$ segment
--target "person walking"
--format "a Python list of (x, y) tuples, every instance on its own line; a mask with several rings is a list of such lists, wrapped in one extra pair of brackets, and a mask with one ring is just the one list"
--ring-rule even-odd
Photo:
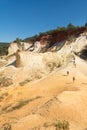
[(75, 81), (75, 77), (73, 77), (73, 84)]
[(69, 75), (69, 71), (67, 71), (67, 77)]

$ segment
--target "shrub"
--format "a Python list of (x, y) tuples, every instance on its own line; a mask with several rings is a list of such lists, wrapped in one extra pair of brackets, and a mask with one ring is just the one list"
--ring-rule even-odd
[(3, 125), (0, 130), (12, 130), (11, 124), (7, 123), (3, 124)]
[(68, 121), (64, 121), (66, 120), (62, 121), (57, 121), (57, 123), (55, 123), (56, 130), (69, 130), (69, 125)]
[(87, 23), (86, 21), (85, 26), (87, 29)]
[(51, 62), (47, 64), (47, 68), (48, 66), (49, 71), (53, 71), (55, 68), (59, 68), (61, 66), (60, 62), (59, 64), (54, 62)]
[(18, 101), (16, 104), (10, 104), (2, 108), (2, 111), (8, 112), (12, 112), (13, 111), (21, 108), (27, 104), (37, 99), (42, 98), (39, 96), (36, 97), (31, 99), (23, 100)]
[(0, 77), (0, 86), (3, 87), (7, 87), (13, 84), (12, 79), (7, 77)]
[(75, 29), (75, 26), (71, 23), (70, 22), (67, 26), (68, 29)]
[(4, 98), (4, 97), (8, 96), (8, 93), (2, 93), (4, 94), (0, 95), (0, 100), (1, 102)]
[(9, 43), (0, 43), (0, 56), (7, 55), (8, 53), (8, 51)]
[(31, 79), (26, 79), (26, 80), (19, 83), (19, 85), (23, 86), (29, 82), (33, 80)]

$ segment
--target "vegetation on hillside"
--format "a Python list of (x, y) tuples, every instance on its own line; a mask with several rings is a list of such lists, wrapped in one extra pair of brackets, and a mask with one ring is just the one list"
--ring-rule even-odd
[(5, 55), (7, 55), (8, 51), (9, 43), (0, 43), (0, 56)]
[[(15, 38), (17, 39), (12, 42), (16, 42), (20, 48), (21, 41), (22, 42), (30, 42), (30, 41), (34, 43), (35, 41), (39, 41), (41, 38), (42, 37), (48, 35), (53, 35), (53, 37), (58, 37), (57, 40), (59, 37), (63, 37), (64, 35), (64, 38), (68, 38), (68, 36), (72, 36), (72, 33), (73, 35), (75, 31), (76, 34), (81, 33), (81, 30), (83, 30), (87, 29), (87, 23), (84, 24), (84, 26), (75, 26), (71, 23), (70, 23), (66, 26), (68, 27), (57, 27), (56, 29), (50, 30), (46, 32), (41, 32), (37, 35), (35, 35), (31, 37), (26, 38), (23, 40), (19, 38)], [(0, 43), (0, 56), (5, 55), (7, 55), (8, 51), (9, 43)]]
[(87, 24), (86, 22), (84, 26), (75, 26), (71, 23), (70, 23), (66, 26), (68, 27), (62, 27), (58, 26), (56, 29), (50, 30), (46, 32), (41, 32), (37, 35), (35, 35), (31, 37), (26, 38), (22, 41), (29, 42), (30, 41), (35, 42), (35, 41), (40, 39), (42, 36), (51, 35), (55, 33), (60, 33), (64, 31), (64, 32), (75, 31), (82, 28), (86, 29), (87, 28)]

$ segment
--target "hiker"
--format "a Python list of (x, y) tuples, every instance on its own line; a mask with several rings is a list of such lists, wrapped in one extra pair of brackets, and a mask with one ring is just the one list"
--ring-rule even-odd
[(69, 71), (67, 71), (67, 75), (69, 75)]
[(73, 77), (73, 84), (75, 81), (75, 77)]

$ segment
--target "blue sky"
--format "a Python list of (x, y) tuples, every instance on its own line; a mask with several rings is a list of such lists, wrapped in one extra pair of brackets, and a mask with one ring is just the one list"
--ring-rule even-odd
[(29, 37), (39, 33), (40, 32), (49, 31), (47, 30), (53, 29), (59, 26), (67, 26), (68, 23), (72, 23), (75, 25), (84, 25), (87, 20), (87, 0), (0, 0), (0, 41), (3, 42), (10, 42), (14, 40), (18, 37), (23, 39), (27, 37)]

